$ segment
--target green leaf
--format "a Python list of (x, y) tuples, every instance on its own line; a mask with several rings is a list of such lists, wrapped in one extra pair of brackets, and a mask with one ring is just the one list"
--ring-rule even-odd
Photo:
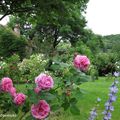
[(51, 108), (51, 109), (53, 112), (59, 109), (60, 107), (60, 105), (58, 104), (54, 104), (56, 105), (52, 105)]
[(67, 110), (70, 106), (70, 103), (66, 97), (65, 99), (62, 105), (61, 106), (65, 109), (63, 110)]
[(54, 94), (48, 93), (43, 92), (41, 95), (41, 99), (44, 99), (49, 101), (50, 100), (51, 101), (57, 98), (56, 97)]
[(77, 88), (74, 92), (74, 97), (78, 99), (83, 97), (83, 92), (82, 94), (81, 89)]
[(34, 120), (34, 118), (30, 115), (26, 117), (26, 120)]
[(77, 103), (77, 99), (75, 98), (71, 98), (70, 100), (70, 104), (76, 104)]
[(74, 115), (80, 115), (80, 111), (78, 107), (77, 106), (72, 104), (70, 107), (70, 112)]

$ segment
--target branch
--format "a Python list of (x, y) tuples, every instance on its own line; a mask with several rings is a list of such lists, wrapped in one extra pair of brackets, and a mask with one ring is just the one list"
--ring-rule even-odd
[(12, 9), (12, 12), (15, 13), (19, 13), (23, 12), (24, 13), (25, 12), (38, 11), (39, 9), (35, 7), (31, 6), (32, 7), (23, 7), (19, 8), (15, 9), (17, 8)]
[(6, 12), (1, 18), (0, 16), (0, 21), (5, 17), (8, 15), (12, 14), (13, 13), (19, 13), (30, 12), (34, 10), (38, 10), (37, 9), (30, 7), (25, 7), (27, 8), (14, 9), (11, 11), (6, 11)]
[(0, 16), (0, 21), (5, 17), (10, 14), (8, 11), (1, 17)]

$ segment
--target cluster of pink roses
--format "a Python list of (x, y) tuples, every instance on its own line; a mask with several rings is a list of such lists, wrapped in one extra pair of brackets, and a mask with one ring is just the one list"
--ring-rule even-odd
[(90, 65), (90, 60), (86, 57), (88, 56), (82, 55), (76, 55), (73, 62), (75, 67), (80, 70), (84, 72), (87, 71)]
[[(16, 89), (17, 88), (13, 87), (13, 83), (11, 79), (7, 77), (6, 77), (2, 79), (0, 85), (0, 90), (2, 90), (4, 92), (9, 92), (13, 99), (13, 102), (17, 105), (21, 105), (25, 102), (26, 98), (26, 96), (22, 93), (16, 93)], [(50, 107), (48, 103), (44, 100), (38, 100), (40, 101), (36, 104), (33, 104), (31, 107), (31, 113), (34, 118), (39, 119), (43, 119), (47, 117), (49, 115), (50, 111)], [(34, 88), (35, 93), (37, 94), (42, 90), (47, 90), (47, 91), (51, 89), (52, 88), (53, 88), (54, 83), (53, 78), (49, 75), (42, 73), (35, 78), (36, 88)], [(81, 71), (85, 72), (86, 71), (88, 70), (90, 63), (90, 61), (86, 56), (82, 55), (76, 55), (73, 62), (75, 67)]]
[[(40, 75), (35, 78), (36, 88), (34, 89), (35, 93), (38, 93), (42, 90), (48, 90), (52, 88), (53, 88), (54, 82), (51, 76), (43, 73), (40, 74)], [(31, 110), (32, 116), (36, 118), (37, 119), (41, 119), (45, 118), (49, 115), (50, 109), (50, 107), (48, 103), (44, 100), (41, 100), (37, 103), (39, 104), (33, 105), (35, 104), (32, 105)]]
[(3, 92), (7, 92), (10, 93), (10, 94), (13, 98), (13, 102), (17, 105), (21, 105), (25, 102), (26, 98), (26, 96), (22, 93), (16, 93), (16, 89), (17, 88), (13, 87), (13, 83), (11, 79), (7, 77), (5, 77), (1, 80), (0, 87), (2, 88), (0, 88)]

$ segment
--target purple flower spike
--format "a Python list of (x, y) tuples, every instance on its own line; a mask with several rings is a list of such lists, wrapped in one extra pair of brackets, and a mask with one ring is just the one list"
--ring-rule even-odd
[(95, 119), (97, 115), (96, 108), (95, 109), (94, 107), (90, 113), (90, 118), (87, 120), (95, 120)]
[[(118, 81), (116, 79), (112, 84), (110, 88), (109, 98), (107, 102), (105, 104), (105, 111), (103, 113), (104, 115), (103, 120), (111, 120), (112, 115), (111, 112), (114, 111), (114, 106), (112, 106), (112, 103), (116, 101), (117, 97), (116, 96), (117, 91), (118, 93), (118, 89), (116, 85), (117, 83), (118, 85)], [(117, 76), (117, 73), (114, 73), (115, 76)]]
[(111, 85), (110, 90), (112, 93), (117, 93), (118, 92), (118, 88), (116, 86), (112, 86)]

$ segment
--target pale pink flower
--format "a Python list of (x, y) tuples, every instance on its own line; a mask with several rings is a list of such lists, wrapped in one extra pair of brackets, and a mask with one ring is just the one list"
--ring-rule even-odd
[(20, 105), (24, 104), (25, 100), (26, 100), (26, 96), (22, 93), (17, 93), (14, 98), (14, 102), (16, 105)]
[(82, 55), (76, 55), (74, 59), (74, 66), (78, 69), (82, 71), (87, 71), (89, 67), (90, 63), (90, 60), (86, 57), (88, 56)]
[(9, 90), (10, 95), (13, 97), (17, 96), (16, 95), (16, 89), (17, 88), (13, 87)]
[(35, 82), (38, 88), (39, 87), (41, 89), (45, 89), (43, 90), (53, 88), (53, 86), (54, 82), (51, 76), (43, 73), (41, 73), (37, 78), (36, 76)]
[(34, 88), (34, 92), (38, 94), (39, 93), (41, 89), (39, 87), (35, 87), (37, 88)]
[(31, 112), (33, 117), (37, 119), (42, 119), (46, 118), (49, 114), (50, 110), (50, 107), (48, 103), (44, 100), (40, 100), (38, 104), (34, 105), (34, 103), (31, 107)]
[(1, 81), (1, 87), (2, 91), (6, 92), (10, 92), (8, 91), (13, 87), (13, 83), (11, 79), (7, 77), (4, 77)]

